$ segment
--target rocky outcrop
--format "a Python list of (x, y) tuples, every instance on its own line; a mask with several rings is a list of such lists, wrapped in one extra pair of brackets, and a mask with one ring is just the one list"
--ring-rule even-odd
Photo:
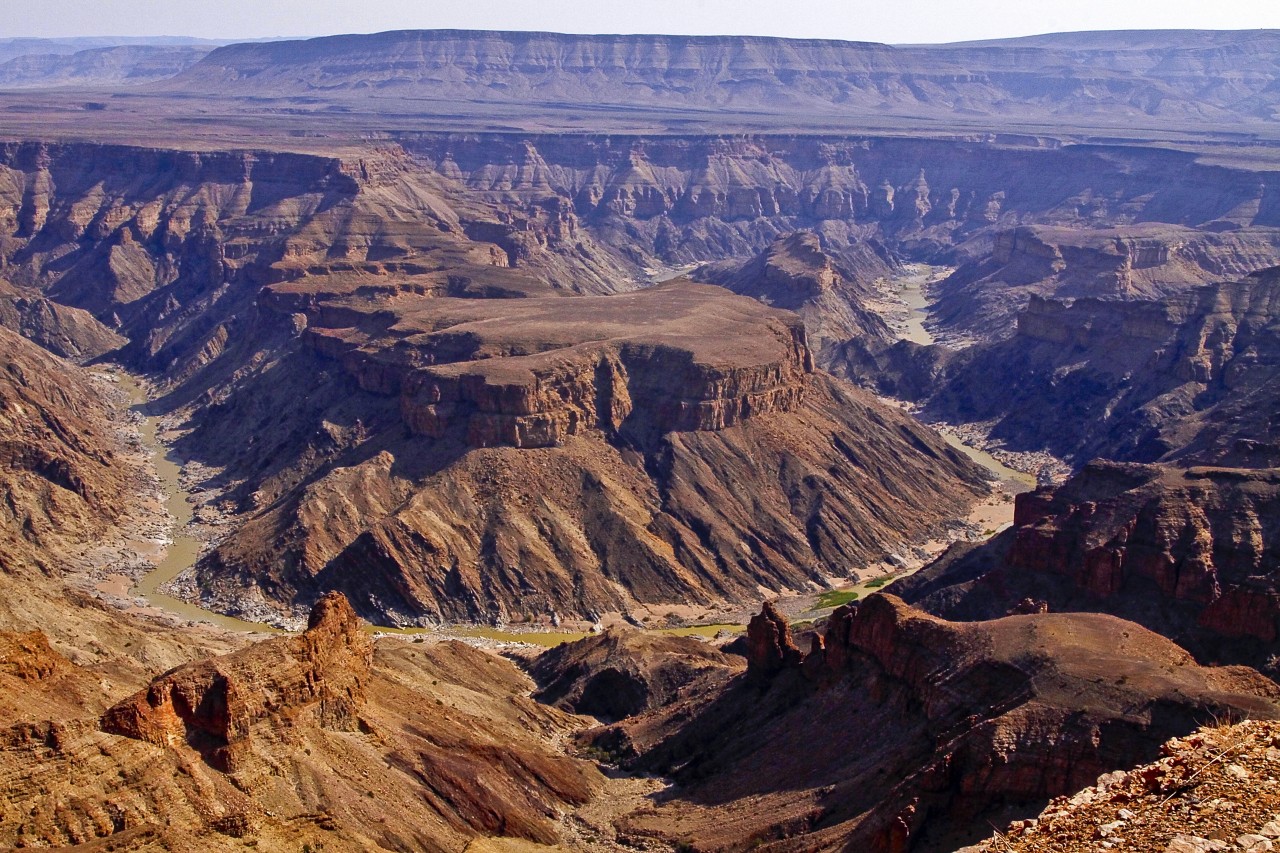
[(342, 730), (357, 729), (374, 649), (347, 601), (340, 593), (331, 593), (320, 600), (312, 610), (308, 629), (299, 636), (261, 642), (244, 651), (183, 666), (158, 678), (145, 690), (109, 709), (102, 717), (102, 730), (162, 746), (183, 742), (201, 751), (213, 766), (230, 771), (240, 768), (253, 752), (251, 733), (260, 722), (272, 727), (309, 715), (323, 728)]
[[(1038, 817), (1015, 822), (991, 838), (959, 853), (1019, 853), (1044, 850), (1047, 845), (1069, 849), (1083, 849), (1104, 838), (1113, 845), (1180, 853), (1221, 850), (1268, 851), (1280, 836), (1280, 799), (1275, 790), (1275, 744), (1280, 737), (1280, 723), (1263, 720), (1246, 720), (1233, 724), (1226, 720), (1164, 743), (1160, 759), (1140, 767), (1105, 774), (1093, 785), (1073, 794), (1054, 798)], [(1195, 803), (1213, 802), (1213, 808), (1194, 808)]]
[(48, 639), (41, 631), (22, 633), (0, 632), (0, 673), (26, 681), (41, 681), (49, 678), (59, 671), (70, 666), (69, 662), (49, 645)]
[(1018, 495), (1014, 529), (990, 543), (943, 560), (903, 584), (901, 594), (929, 610), (955, 618), (983, 618), (1004, 612), (1025, 596), (1041, 600), (1052, 610), (1102, 610), (1133, 619), (1181, 643), (1203, 658), (1266, 666), (1280, 631), (1280, 579), (1275, 572), (1280, 546), (1280, 473), (1276, 469), (1178, 468), (1094, 462), (1061, 487)]
[(710, 282), (776, 307), (796, 311), (804, 319), (807, 337), (819, 366), (838, 375), (847, 375), (854, 352), (877, 352), (888, 347), (893, 341), (888, 325), (865, 305), (872, 297), (872, 283), (892, 273), (897, 266), (885, 246), (872, 241), (857, 242), (842, 250), (838, 258), (823, 249), (819, 235), (809, 232), (797, 232), (779, 240), (747, 262), (726, 261), (700, 268), (691, 275), (696, 280)]
[(798, 664), (803, 656), (793, 640), (789, 624), (778, 612), (772, 602), (765, 602), (761, 612), (752, 618), (748, 624), (746, 638), (746, 652), (748, 671), (756, 679), (767, 679), (784, 669)]
[(613, 627), (600, 635), (564, 644), (538, 656), (528, 669), (540, 688), (533, 694), (536, 700), (576, 713), (589, 714), (609, 723), (666, 705), (692, 693), (706, 691), (722, 685), (741, 669), (741, 663), (698, 637), (673, 636), (650, 631)]
[(836, 610), (811, 654), (777, 669), (771, 679), (739, 680), (700, 705), (667, 708), (617, 725), (597, 736), (600, 743), (629, 745), (640, 767), (675, 772), (683, 790), (670, 801), (626, 817), (626, 825), (701, 849), (722, 850), (759, 841), (775, 851), (809, 850), (948, 851), (981, 837), (987, 819), (1037, 812), (1051, 796), (1076, 791), (1102, 773), (1154, 758), (1167, 737), (1192, 732), (1200, 722), (1229, 715), (1280, 718), (1280, 690), (1254, 670), (1201, 668), (1180, 647), (1127, 621), (1093, 614), (1037, 614), (969, 624), (943, 621), (884, 594)]
[[(120, 702), (120, 692), (136, 682), (125, 661), (128, 656), (151, 657), (163, 642), (186, 642), (185, 652), (199, 654), (191, 638), (221, 637), (149, 624), (131, 647), (115, 642), (109, 663), (81, 668), (63, 659), (34, 666), (38, 678), (25, 681), (0, 664), (0, 773), (8, 780), (0, 810), (0, 846), (143, 850), (328, 849), (368, 850), (388, 847), (450, 853), (497, 835), (510, 844), (556, 845), (568, 842), (558, 818), (593, 799), (608, 784), (591, 762), (567, 756), (560, 744), (582, 721), (527, 698), (534, 684), (510, 662), (458, 642), (413, 643), (397, 638), (371, 642), (340, 598), (325, 599), (306, 634), (257, 641), (233, 637), (237, 652), (186, 665), (157, 677), (137, 695)], [(133, 621), (115, 611), (102, 611), (96, 624), (63, 600), (64, 618), (95, 632), (69, 647), (78, 659)], [(38, 639), (20, 636), (16, 642), (37, 659), (48, 657)], [(0, 636), (0, 661), (13, 662), (11, 642)], [(125, 734), (105, 733), (98, 718), (105, 709), (108, 728)]]

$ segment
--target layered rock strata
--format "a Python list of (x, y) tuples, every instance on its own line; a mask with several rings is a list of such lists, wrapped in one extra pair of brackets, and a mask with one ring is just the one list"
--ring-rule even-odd
[[(1280, 229), (1244, 227), (1221, 221), (1200, 229), (1146, 222), (1117, 228), (1069, 228), (1035, 225), (995, 231), (988, 242), (971, 248), (978, 257), (964, 261), (953, 275), (933, 288), (938, 297), (930, 309), (933, 320), (953, 332), (981, 338), (1003, 338), (1018, 327), (1018, 312), (1035, 296), (1064, 300), (1083, 298), (1147, 301), (1178, 295), (1198, 285), (1235, 280), (1280, 263)], [(963, 257), (969, 250), (962, 245), (958, 253)]]
[(976, 347), (946, 362), (926, 398), (926, 412), (949, 421), (991, 423), (990, 436), (1016, 450), (1043, 450), (1082, 463), (1095, 456), (1140, 462), (1165, 461), (1268, 467), (1280, 464), (1280, 423), (1275, 419), (1280, 357), (1280, 271), (1274, 268), (1253, 274), (1241, 282), (1201, 286), (1161, 301), (1116, 301), (1082, 298), (1069, 302), (1034, 297), (1018, 317), (1017, 335), (1007, 341)]
[[(750, 303), (715, 299), (705, 288), (675, 283), (605, 300), (522, 299), (518, 300), (432, 300), (403, 305), (385, 329), (386, 311), (376, 304), (353, 325), (340, 328), (308, 327), (308, 342), (319, 352), (340, 361), (364, 391), (397, 395), (405, 426), (413, 433), (438, 440), (456, 431), (468, 446), (551, 447), (583, 431), (655, 437), (673, 431), (720, 430), (764, 413), (797, 411), (813, 364), (801, 326), (791, 317), (754, 308)], [(363, 306), (344, 303), (321, 311), (320, 324), (330, 308), (360, 312)]]
[(1055, 610), (1102, 610), (1133, 619), (1182, 643), (1205, 659), (1267, 665), (1280, 630), (1280, 476), (1276, 469), (1182, 468), (1117, 464), (1096, 461), (1061, 487), (1018, 495), (1014, 529), (974, 549), (959, 549), (904, 583), (900, 594), (933, 612), (953, 618), (986, 618), (1006, 611), (1028, 598)]
[[(421, 624), (446, 619), (501, 621), (595, 616), (645, 603), (745, 601), (757, 585), (795, 587), (941, 532), (947, 508), (959, 508), (984, 488), (978, 471), (902, 415), (815, 372), (800, 319), (710, 286), (679, 281), (608, 297), (565, 297), (537, 288), (507, 290), (505, 299), (362, 288), (353, 280), (316, 277), (268, 286), (259, 302), (261, 321), (283, 341), (200, 412), (200, 425), (184, 439), (183, 452), (221, 457), (245, 521), (197, 568), (197, 585), (216, 608), (265, 606), (294, 615), (327, 589), (342, 589), (369, 619)], [(476, 284), (513, 284), (499, 276), (475, 276)]]
[(600, 111), (684, 116), (701, 112), (764, 113), (779, 121), (892, 116), (977, 124), (1089, 122), (1117, 130), (1127, 126), (1265, 124), (1273, 120), (1276, 107), (1270, 61), (1279, 49), (1275, 32), (1144, 34), (1140, 45), (1095, 33), (1096, 43), (1086, 43), (1078, 36), (1042, 36), (1039, 40), (915, 46), (737, 36), (603, 35), (425, 30), (223, 46), (161, 87), (171, 92), (246, 97), (300, 98), (322, 93), (329, 100), (359, 105), (372, 89), (381, 101), (419, 103), (424, 99), (501, 111), (582, 120), (563, 105), (591, 103)]

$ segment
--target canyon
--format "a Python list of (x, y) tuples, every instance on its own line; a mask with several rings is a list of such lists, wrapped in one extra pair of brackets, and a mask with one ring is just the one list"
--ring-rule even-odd
[[(1280, 404), (1280, 176), (1273, 31), (1080, 33), (953, 45), (900, 46), (782, 39), (407, 31), (226, 45), (189, 39), (0, 41), (0, 780), (0, 846), (103, 850), (434, 850), (464, 853), (775, 850), (955, 851), (1010, 823), (1033, 844), (1041, 810), (1077, 808), (1076, 792), (1150, 761), (1206, 724), (1278, 719)], [(191, 555), (159, 589), (139, 581), (180, 548)]]

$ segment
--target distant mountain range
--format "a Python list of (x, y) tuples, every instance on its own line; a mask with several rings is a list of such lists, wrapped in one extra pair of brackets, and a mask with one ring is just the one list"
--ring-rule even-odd
[(40, 88), (56, 86), (135, 84), (166, 79), (191, 66), (215, 47), (230, 44), (235, 40), (217, 40), (180, 36), (128, 37), (97, 36), (57, 38), (0, 38), (0, 88)]
[(992, 119), (1028, 123), (1087, 123), (1094, 127), (1272, 125), (1280, 114), (1280, 31), (1143, 31), (1060, 34), (958, 44), (901, 46), (843, 41), (651, 35), (600, 35), (434, 30), (231, 44), (175, 39), (98, 45), (97, 40), (14, 40), (0, 43), (0, 88), (151, 83), (164, 92), (277, 99), (319, 98), (409, 114), (431, 110), (422, 101), (447, 101), (455, 105), (526, 105), (551, 109), (680, 110), (792, 116), (893, 117), (916, 120)]

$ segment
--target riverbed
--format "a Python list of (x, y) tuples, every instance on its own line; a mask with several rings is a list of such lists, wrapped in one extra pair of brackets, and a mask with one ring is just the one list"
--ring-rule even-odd
[(907, 266), (905, 275), (892, 281), (897, 287), (897, 296), (906, 306), (907, 314), (899, 329), (900, 338), (925, 346), (933, 344), (935, 339), (925, 326), (925, 321), (929, 318), (926, 286), (950, 273), (950, 268), (934, 267), (922, 264), (913, 264)]

